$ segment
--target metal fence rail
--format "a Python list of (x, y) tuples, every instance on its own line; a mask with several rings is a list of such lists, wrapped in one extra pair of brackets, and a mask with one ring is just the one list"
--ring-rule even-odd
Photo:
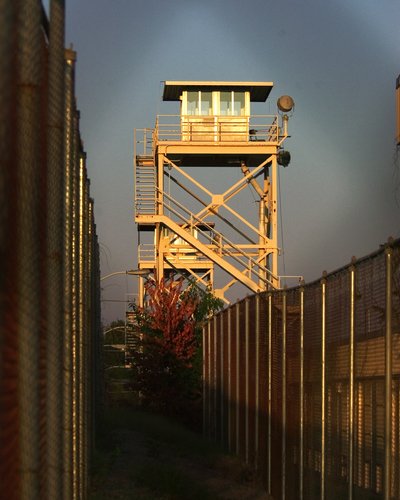
[(260, 471), (268, 493), (277, 499), (400, 498), (400, 240), (388, 242), (386, 247), (333, 273), (324, 275), (320, 281), (290, 289), (251, 296), (223, 311), (209, 321), (203, 330), (204, 430), (206, 436), (220, 442)]
[(279, 134), (278, 117), (273, 115), (232, 116), (205, 115), (158, 115), (156, 121), (156, 126), (154, 130), (154, 139), (158, 141), (181, 141), (210, 142), (242, 141), (247, 142), (260, 141), (273, 143), (278, 142), (280, 138)]
[(5, 0), (1, 3), (0, 86), (0, 124), (2, 165), (0, 169), (0, 438), (0, 497), (10, 499), (77, 499), (86, 497), (88, 471), (98, 389), (94, 385), (95, 371), (99, 369), (99, 253), (93, 209), (86, 169), (86, 159), (79, 133), (79, 113), (75, 105), (74, 82), (75, 52), (64, 49), (64, 0), (51, 0), (49, 21), (39, 0), (14, 1)]

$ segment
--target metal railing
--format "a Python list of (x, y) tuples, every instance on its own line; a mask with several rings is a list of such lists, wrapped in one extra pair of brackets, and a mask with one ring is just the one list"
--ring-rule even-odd
[(225, 142), (244, 142), (253, 142), (258, 141), (274, 143), (278, 142), (280, 130), (278, 124), (278, 117), (269, 115), (237, 116), (218, 116), (174, 115), (158, 115), (154, 132), (154, 140), (160, 141)]
[(155, 145), (158, 141), (185, 142), (213, 142), (217, 143), (224, 142), (242, 142), (251, 144), (255, 142), (276, 144), (281, 142), (285, 136), (285, 128), (279, 126), (278, 116), (272, 115), (254, 115), (246, 117), (230, 116), (157, 115), (155, 129), (135, 129), (134, 135), (135, 155), (146, 155), (153, 154)]
[(141, 129), (134, 129), (134, 157), (136, 158), (137, 155), (142, 155), (144, 156), (153, 154), (154, 134), (154, 128), (145, 128)]
[(211, 319), (203, 330), (203, 371), (204, 429), (205, 435), (223, 444), (259, 470), (267, 491), (274, 499), (383, 498), (387, 500), (400, 497), (400, 278), (400, 240), (389, 242), (386, 247), (331, 274), (324, 274), (320, 281), (290, 289), (254, 295), (226, 309)]
[(155, 262), (156, 258), (156, 249), (154, 244), (140, 244), (138, 247), (138, 262)]
[(144, 215), (155, 215), (157, 206), (156, 194), (157, 176), (156, 169), (152, 157), (145, 156), (135, 161), (134, 175), (135, 195), (135, 216)]

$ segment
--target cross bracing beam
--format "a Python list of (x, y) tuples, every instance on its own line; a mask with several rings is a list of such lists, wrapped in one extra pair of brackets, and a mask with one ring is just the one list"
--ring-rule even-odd
[(199, 251), (224, 270), (234, 278), (241, 282), (244, 285), (253, 292), (256, 293), (261, 291), (259, 284), (255, 282), (247, 275), (211, 249), (206, 245), (201, 242), (195, 237), (167, 216), (162, 215), (156, 217), (157, 221), (163, 224), (176, 234), (177, 234), (191, 246)]
[[(176, 208), (164, 201), (164, 205), (170, 212), (183, 221), (183, 225), (180, 225), (181, 229), (185, 230), (188, 228), (196, 228), (209, 240), (212, 245), (220, 246), (223, 251), (224, 249), (224, 254), (233, 258), (242, 266), (243, 262), (239, 257), (245, 258), (248, 262), (249, 270), (254, 273), (266, 284), (272, 285), (275, 289), (276, 288), (266, 276), (269, 276), (272, 280), (279, 281), (279, 278), (272, 272), (255, 260), (247, 253), (243, 249), (246, 245), (239, 245), (234, 243), (221, 233), (216, 232), (214, 228), (208, 225), (208, 230), (214, 233), (214, 237), (212, 237), (199, 230), (199, 224), (203, 225), (207, 228), (207, 224), (202, 220), (197, 219), (196, 215), (192, 214), (188, 209), (168, 195), (164, 192), (164, 198), (172, 203)], [(255, 270), (257, 269), (262, 272), (261, 274)], [(159, 219), (152, 218), (153, 222), (154, 221)], [(260, 247), (255, 245), (254, 248), (258, 248)], [(181, 214), (182, 211), (185, 215)], [(177, 210), (179, 208), (181, 212)]]
[[(228, 211), (245, 225), (260, 238), (264, 240), (266, 246), (270, 246), (270, 239), (263, 233), (246, 219), (239, 214), (231, 207), (226, 203), (240, 192), (247, 187), (248, 183), (261, 173), (265, 166), (271, 162), (271, 157), (267, 159), (251, 171), (248, 171), (245, 175), (218, 197), (218, 204), (216, 205), (216, 196), (194, 179), (190, 175), (165, 156), (164, 161), (172, 168), (184, 176), (187, 180), (200, 189), (212, 199), (209, 204), (196, 195), (189, 189), (172, 176), (165, 174), (186, 192), (199, 202), (204, 208), (195, 214), (196, 219), (202, 220), (211, 215), (219, 218), (251, 243), (255, 243), (250, 237), (242, 232), (228, 220), (218, 212), (218, 208), (222, 207)], [(266, 206), (266, 199), (264, 198), (263, 202)]]

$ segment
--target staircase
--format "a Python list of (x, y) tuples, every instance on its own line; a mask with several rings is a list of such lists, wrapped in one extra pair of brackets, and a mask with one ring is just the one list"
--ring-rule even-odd
[(156, 201), (156, 192), (157, 188), (156, 185), (157, 181), (156, 176), (157, 175), (153, 155), (139, 155), (136, 157), (135, 178), (135, 212), (136, 216), (145, 215), (155, 215), (157, 206)]
[[(279, 278), (275, 277), (266, 267), (255, 258), (247, 254), (240, 246), (236, 245), (221, 233), (217, 232), (214, 227), (208, 227), (204, 220), (200, 219), (180, 203), (168, 194), (158, 189), (157, 182), (157, 170), (153, 155), (137, 155), (135, 169), (135, 217), (137, 222), (145, 226), (149, 224), (153, 225), (158, 223), (169, 229), (171, 233), (183, 239), (189, 246), (225, 271), (235, 280), (239, 281), (254, 293), (279, 286)], [(161, 213), (158, 209), (158, 200), (162, 200), (162, 206)], [(164, 212), (168, 211), (168, 217)], [(196, 231), (197, 237), (193, 236)], [(202, 230), (202, 226), (207, 228)]]

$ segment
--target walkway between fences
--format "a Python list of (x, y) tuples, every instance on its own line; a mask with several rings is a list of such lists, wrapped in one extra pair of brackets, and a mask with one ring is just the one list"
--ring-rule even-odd
[(261, 473), (266, 489), (276, 499), (343, 499), (400, 498), (400, 240), (391, 241), (377, 252), (323, 277), (317, 282), (287, 290), (253, 295), (224, 310), (210, 320), (203, 330), (203, 367), (204, 429), (206, 436), (221, 443)]
[(0, 497), (8, 500), (21, 499), (86, 499), (95, 412), (95, 400), (100, 388), (93, 383), (99, 379), (100, 318), (99, 251), (84, 150), (79, 132), (79, 112), (75, 104), (74, 80), (76, 53), (64, 49), (64, 1), (50, 0), (50, 17), (49, 21), (39, 0), (3, 0), (1, 4), (0, 87), (0, 140), (1, 148), (0, 191)]

